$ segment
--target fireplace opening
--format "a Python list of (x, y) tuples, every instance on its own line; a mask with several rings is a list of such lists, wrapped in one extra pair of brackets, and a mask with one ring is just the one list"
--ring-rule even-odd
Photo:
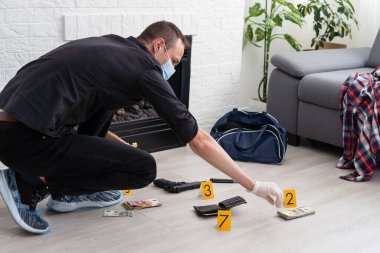
[[(110, 128), (110, 131), (116, 134), (128, 143), (136, 143), (138, 147), (148, 152), (154, 152), (183, 146), (187, 144), (182, 142), (170, 127), (161, 117), (159, 117), (153, 106), (147, 101), (141, 101), (138, 103), (126, 108), (121, 108), (115, 112)], [(183, 58), (182, 58), (180, 63), (175, 67), (176, 71), (172, 77), (168, 80), (174, 92), (181, 102), (188, 108), (189, 104), (190, 73), (191, 59), (191, 47), (185, 49)], [(191, 45), (192, 41), (192, 36), (185, 36)]]

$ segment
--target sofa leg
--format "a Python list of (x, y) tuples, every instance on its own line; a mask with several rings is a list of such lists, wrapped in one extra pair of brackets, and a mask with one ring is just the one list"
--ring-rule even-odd
[(299, 146), (300, 144), (300, 136), (289, 133), (286, 134), (287, 138), (287, 144), (294, 146)]

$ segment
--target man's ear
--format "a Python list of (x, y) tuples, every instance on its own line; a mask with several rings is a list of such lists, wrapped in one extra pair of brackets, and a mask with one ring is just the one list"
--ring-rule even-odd
[(160, 48), (164, 46), (165, 42), (163, 38), (156, 38), (155, 40), (154, 38), (153, 45), (153, 49), (156, 54), (158, 52)]

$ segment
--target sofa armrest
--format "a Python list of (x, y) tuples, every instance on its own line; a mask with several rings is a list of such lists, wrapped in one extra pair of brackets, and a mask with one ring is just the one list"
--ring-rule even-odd
[(355, 68), (365, 67), (368, 60), (371, 48), (350, 48), (346, 49), (339, 49), (319, 50), (296, 52), (292, 52), (276, 54), (271, 58), (271, 62), (274, 66), (292, 76), (300, 78), (308, 74)]

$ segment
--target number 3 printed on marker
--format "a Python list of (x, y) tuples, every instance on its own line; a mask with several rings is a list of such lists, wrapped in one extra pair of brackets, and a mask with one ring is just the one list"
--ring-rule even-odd
[(212, 199), (214, 198), (214, 194), (212, 182), (210, 181), (206, 181), (208, 182), (203, 182), (201, 183), (201, 187), (202, 195), (203, 199)]

